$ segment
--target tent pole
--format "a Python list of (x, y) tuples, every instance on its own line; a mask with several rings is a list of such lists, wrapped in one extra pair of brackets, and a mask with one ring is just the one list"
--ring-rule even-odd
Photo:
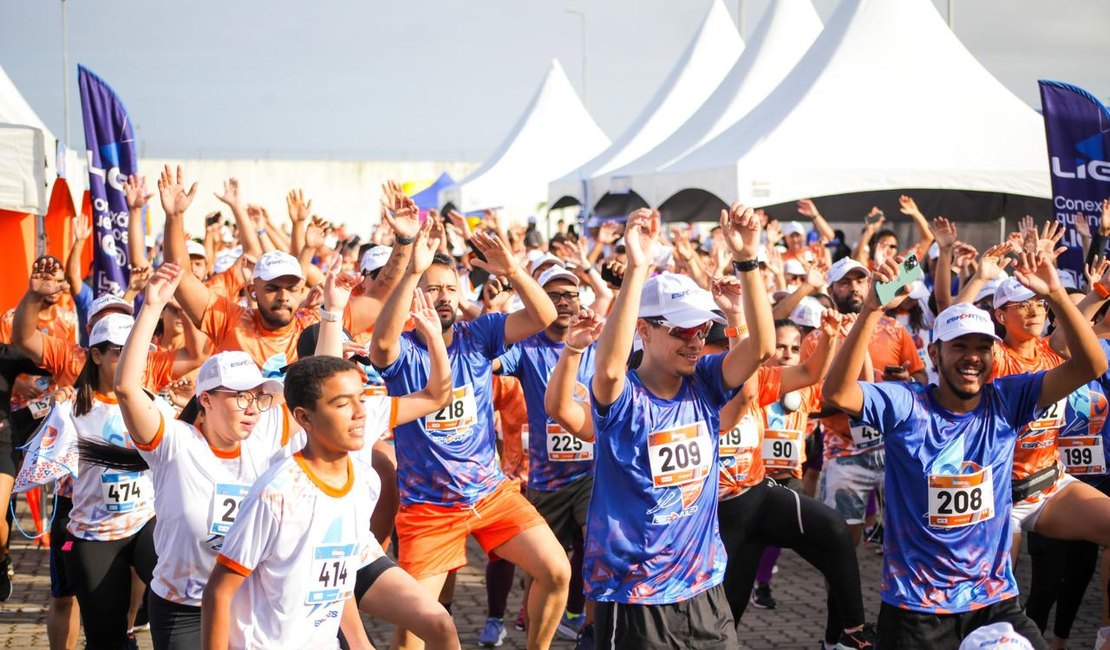
[(954, 0), (947, 0), (947, 22), (950, 30), (954, 31)]
[(63, 108), (64, 132), (65, 143), (67, 147), (71, 144), (70, 136), (69, 101), (69, 96), (68, 73), (69, 68), (68, 59), (68, 38), (66, 0), (61, 0), (61, 27), (62, 49), (62, 61), (63, 73), (62, 77), (63, 85)]

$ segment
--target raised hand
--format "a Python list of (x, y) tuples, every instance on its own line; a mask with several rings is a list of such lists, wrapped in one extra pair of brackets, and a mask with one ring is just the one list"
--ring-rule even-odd
[(433, 304), (421, 289), (417, 288), (414, 292), (410, 314), (417, 331), (424, 336), (426, 340), (430, 340), (434, 337), (442, 334), (443, 327)]
[(393, 229), (397, 236), (408, 239), (415, 237), (421, 228), (419, 217), (419, 209), (409, 196), (405, 195), (399, 184), (395, 181), (388, 181), (382, 185), (383, 198), (381, 203), (385, 209), (382, 213), (383, 220)]
[(1076, 233), (1083, 239), (1091, 239), (1092, 236), (1089, 222), (1086, 216), (1083, 212), (1078, 212), (1073, 215)]
[(825, 309), (822, 315), (820, 329), (828, 338), (834, 340), (838, 337), (845, 322), (845, 317), (838, 312), (832, 309)]
[(874, 221), (865, 224), (866, 229), (872, 232), (882, 227), (885, 223), (885, 215), (877, 206), (873, 206), (866, 216), (875, 219)]
[(970, 269), (975, 263), (978, 253), (977, 249), (973, 246), (964, 242), (958, 241), (954, 248), (954, 267), (962, 271)]
[(720, 223), (726, 242), (733, 254), (734, 259), (741, 260), (754, 260), (758, 252), (761, 224), (753, 209), (736, 202), (729, 211), (722, 210)]
[(614, 259), (606, 260), (602, 265), (602, 270), (608, 270), (617, 280), (617, 284), (607, 280), (607, 284), (611, 289), (616, 290), (620, 289), (625, 271), (626, 268), (624, 264), (619, 261)]
[(781, 223), (777, 220), (770, 220), (767, 224), (765, 231), (766, 232), (767, 246), (772, 247), (774, 246), (784, 238), (781, 229)]
[[(172, 263), (165, 263), (156, 270), (146, 286), (144, 294), (144, 304), (155, 308), (160, 309), (171, 301), (184, 273), (181, 267)], [(133, 270), (132, 276), (136, 275)]]
[(323, 223), (314, 217), (311, 222), (305, 230), (305, 240), (304, 247), (313, 250), (318, 250), (324, 246), (324, 228)]
[(287, 195), (287, 209), (290, 220), (295, 224), (310, 220), (312, 204), (311, 200), (305, 201), (303, 190), (299, 189), (293, 189)]
[(431, 264), (443, 238), (443, 229), (435, 221), (428, 219), (416, 236), (413, 253), (410, 262), (410, 269), (413, 274), (418, 275), (424, 273)]
[(466, 217), (455, 210), (450, 210), (447, 215), (450, 223), (456, 226), (460, 233), (461, 237), (468, 241), (473, 236), (473, 232)]
[(1003, 271), (1010, 265), (1013, 260), (1006, 255), (1010, 252), (1010, 247), (1008, 243), (1002, 243), (991, 247), (984, 252), (979, 260), (979, 266), (977, 273), (983, 280), (990, 281), (996, 279), (1002, 271)]
[(328, 273), (324, 283), (323, 294), (323, 307), (329, 311), (343, 311), (346, 307), (353, 291), (361, 282), (361, 277), (351, 273), (338, 273), (334, 271)]
[(821, 216), (814, 203), (812, 200), (807, 198), (796, 201), (796, 205), (797, 209), (800, 214), (810, 219), (814, 219)]
[(59, 279), (59, 274), (62, 270), (62, 266), (56, 258), (50, 257), (43, 257), (33, 263), (29, 280), (28, 291), (36, 297), (42, 299), (58, 293), (65, 288), (65, 279)]
[(474, 233), (471, 242), (476, 249), (486, 260), (476, 259), (472, 260), (472, 264), (494, 275), (510, 277), (519, 269), (519, 265), (515, 257), (505, 241), (498, 234), (487, 231)]
[(183, 171), (180, 165), (176, 167), (176, 174), (169, 165), (165, 165), (158, 182), (158, 188), (163, 209), (168, 217), (182, 216), (191, 204), (197, 191), (197, 184), (195, 181), (187, 192), (186, 192)]
[(1055, 291), (1062, 289), (1062, 284), (1059, 278), (1054, 262), (1055, 258), (1052, 254), (1023, 252), (1019, 258), (1018, 263), (1014, 270), (1014, 275), (1022, 285), (1040, 296), (1046, 296)]
[(805, 277), (805, 283), (814, 288), (819, 289), (823, 287), (826, 283), (827, 276), (829, 265), (822, 260), (813, 264), (807, 269), (807, 273)]
[(955, 245), (958, 237), (956, 224), (943, 217), (936, 217), (932, 223), (932, 228), (935, 240), (941, 250), (951, 251)]
[(915, 216), (924, 218), (924, 216), (918, 207), (914, 199), (906, 195), (900, 195), (898, 201), (899, 199), (900, 213), (913, 217)]
[[(1039, 236), (1035, 225), (1031, 230), (1035, 252), (1051, 256), (1054, 258), (1064, 251), (1067, 247), (1056, 247), (1065, 232), (1064, 226), (1055, 220), (1045, 223), (1042, 227)], [(1029, 251), (1029, 245), (1027, 242), (1025, 250)]]
[(154, 194), (147, 193), (145, 176), (133, 174), (126, 179), (124, 183), (124, 190), (127, 204), (130, 211), (140, 211)]
[(620, 224), (614, 221), (606, 221), (601, 224), (598, 231), (597, 242), (603, 245), (610, 245), (617, 241), (620, 236)]
[(317, 284), (307, 291), (298, 307), (298, 310), (315, 310), (323, 305), (324, 293), (322, 284)]
[(246, 214), (257, 227), (261, 227), (268, 223), (269, 219), (268, 213), (264, 207), (254, 204), (249, 204), (246, 208)]
[(142, 292), (147, 285), (152, 276), (152, 269), (148, 266), (142, 266), (144, 267), (132, 268), (130, 272), (128, 284), (128, 290), (135, 294)]
[(658, 237), (660, 226), (659, 212), (646, 208), (641, 208), (632, 213), (628, 218), (624, 238), (626, 255), (629, 268), (643, 269), (654, 265), (659, 244)]
[(82, 215), (75, 215), (73, 218), (73, 225), (72, 225), (75, 243), (87, 241), (93, 235), (93, 229), (91, 220)]
[(1100, 234), (1104, 236), (1110, 235), (1110, 198), (1103, 200), (1101, 204), (1101, 211), (1099, 225)]
[[(868, 308), (873, 311), (881, 310), (883, 306), (877, 295), (876, 287), (881, 282), (891, 282), (898, 276), (900, 267), (904, 259), (901, 255), (886, 260), (872, 272), (871, 283), (871, 287), (865, 300), (864, 309)], [(907, 288), (903, 288), (903, 293), (907, 291)]]
[(1085, 264), (1084, 274), (1087, 280), (1087, 286), (1090, 290), (1110, 269), (1110, 260), (1103, 256), (1098, 255), (1093, 258), (1091, 263)]
[(739, 315), (743, 313), (742, 292), (742, 286), (740, 280), (733, 276), (723, 276), (713, 280), (711, 285), (712, 295), (719, 309), (727, 315)]
[(238, 180), (233, 177), (224, 182), (223, 194), (213, 193), (217, 199), (226, 204), (234, 210), (241, 206), (241, 199)]
[(580, 350), (584, 349), (598, 340), (605, 322), (603, 318), (588, 308), (582, 308), (577, 315), (571, 319), (564, 342), (569, 346)]
[(181, 378), (172, 382), (166, 386), (165, 390), (169, 397), (171, 402), (178, 408), (183, 408), (195, 396), (195, 384), (189, 373)]

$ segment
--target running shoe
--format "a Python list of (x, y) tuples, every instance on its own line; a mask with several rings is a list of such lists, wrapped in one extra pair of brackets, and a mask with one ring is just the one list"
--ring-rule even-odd
[(1101, 650), (1104, 644), (1110, 641), (1110, 626), (1099, 628), (1094, 646), (1094, 650)]
[(865, 542), (882, 546), (883, 543), (884, 533), (883, 525), (877, 522), (876, 524), (864, 530), (864, 538)]
[(557, 635), (565, 639), (572, 640), (576, 640), (585, 621), (585, 614), (573, 614), (569, 612), (565, 612), (559, 623), (557, 630)]
[(478, 639), (479, 646), (486, 647), (498, 647), (502, 645), (507, 635), (504, 625), (503, 620), (499, 618), (489, 617), (486, 622), (483, 630)]
[(139, 650), (139, 646), (135, 635), (133, 631), (129, 631), (127, 635), (127, 644), (128, 650)]
[(10, 597), (12, 593), (12, 573), (11, 560), (10, 556), (0, 562), (0, 601), (7, 601)]
[(757, 583), (750, 597), (750, 603), (755, 607), (759, 609), (765, 609), (772, 610), (776, 608), (777, 604), (771, 594), (771, 588), (769, 584), (765, 583)]
[(877, 646), (877, 632), (874, 624), (866, 623), (860, 630), (850, 633), (843, 633), (838, 641), (837, 648), (845, 650), (874, 650)]
[(526, 605), (522, 604), (521, 608), (514, 624), (515, 629), (519, 631), (526, 631)]
[(584, 624), (578, 634), (576, 641), (575, 650), (594, 650), (595, 646), (594, 628), (593, 624)]
[(137, 611), (133, 631), (137, 632), (140, 631), (148, 631), (150, 628), (149, 619), (146, 606), (146, 599), (144, 598), (142, 603)]

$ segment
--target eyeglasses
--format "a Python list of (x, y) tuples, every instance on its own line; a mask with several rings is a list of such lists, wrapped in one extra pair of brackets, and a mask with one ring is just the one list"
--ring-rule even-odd
[(207, 392), (218, 392), (235, 394), (236, 398), (236, 404), (239, 410), (247, 410), (253, 403), (259, 412), (266, 412), (272, 405), (274, 397), (271, 393), (263, 393), (256, 395), (246, 391), (235, 391), (223, 389), (214, 389)]
[(674, 326), (668, 326), (661, 319), (644, 319), (653, 326), (658, 327), (666, 327), (669, 335), (675, 338), (685, 341), (690, 341), (696, 338), (702, 340), (706, 339), (712, 326), (712, 322), (707, 322), (695, 327), (685, 328)]
[(1020, 302), (1012, 302), (1005, 305), (1005, 308), (1015, 308), (1022, 312), (1031, 313), (1046, 311), (1048, 307), (1047, 305), (1047, 301), (1043, 299), (1036, 299)]
[(545, 292), (554, 305), (565, 299), (568, 302), (576, 302), (579, 298), (579, 292), (568, 291), (570, 292)]

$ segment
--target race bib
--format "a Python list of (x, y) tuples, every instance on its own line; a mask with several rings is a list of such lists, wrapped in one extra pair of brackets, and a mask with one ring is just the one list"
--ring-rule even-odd
[(928, 519), (930, 527), (941, 528), (957, 528), (988, 520), (993, 517), (994, 511), (993, 485), (991, 472), (989, 467), (970, 474), (948, 475), (928, 475)]
[(709, 473), (714, 463), (712, 444), (704, 421), (693, 424), (659, 431), (649, 434), (647, 439), (649, 462), (654, 487), (668, 487), (679, 486), (703, 480)]
[(211, 523), (209, 534), (225, 536), (237, 517), (242, 500), (248, 492), (250, 486), (246, 485), (223, 483), (217, 483), (210, 510), (210, 519)]
[(357, 544), (343, 544), (321, 545), (314, 548), (311, 572), (312, 586), (306, 597), (306, 604), (311, 605), (326, 604), (344, 600), (352, 595), (358, 568), (356, 564)]
[(557, 424), (548, 424), (546, 437), (547, 457), (549, 461), (558, 462), (588, 461), (594, 459), (594, 447), (592, 442), (583, 441), (566, 431)]
[(28, 407), (34, 419), (40, 419), (45, 417), (49, 412), (52, 407), (52, 399), (48, 396), (44, 396), (33, 400), (28, 403)]
[(801, 431), (787, 430), (766, 430), (762, 445), (762, 456), (765, 466), (769, 469), (784, 469), (792, 471), (801, 468), (805, 434)]
[(468, 429), (477, 423), (477, 406), (471, 386), (467, 385), (454, 389), (451, 402), (436, 412), (426, 417), (426, 426), (429, 431), (443, 433), (457, 431), (461, 429)]
[(1077, 475), (1100, 475), (1106, 473), (1104, 445), (1101, 435), (1093, 436), (1079, 436), (1058, 438), (1057, 443), (1060, 454), (1064, 462), (1068, 474)]
[(754, 418), (750, 415), (744, 415), (739, 423), (735, 427), (719, 433), (719, 454), (722, 458), (737, 457), (743, 451), (755, 448), (759, 443), (759, 435), (758, 426)]
[(1029, 423), (1028, 428), (1035, 431), (1040, 430), (1046, 430), (1059, 428), (1064, 425), (1064, 415), (1066, 412), (1067, 398), (1065, 397), (1057, 402), (1047, 406), (1037, 414), (1035, 419)]
[(140, 484), (142, 474), (138, 472), (113, 473), (105, 472), (101, 477), (102, 498), (107, 511), (115, 513), (122, 513), (134, 511), (144, 499)]
[(858, 425), (850, 427), (850, 431), (853, 443), (858, 450), (869, 449), (882, 444), (882, 438), (880, 432), (876, 429), (872, 427), (864, 425)]

